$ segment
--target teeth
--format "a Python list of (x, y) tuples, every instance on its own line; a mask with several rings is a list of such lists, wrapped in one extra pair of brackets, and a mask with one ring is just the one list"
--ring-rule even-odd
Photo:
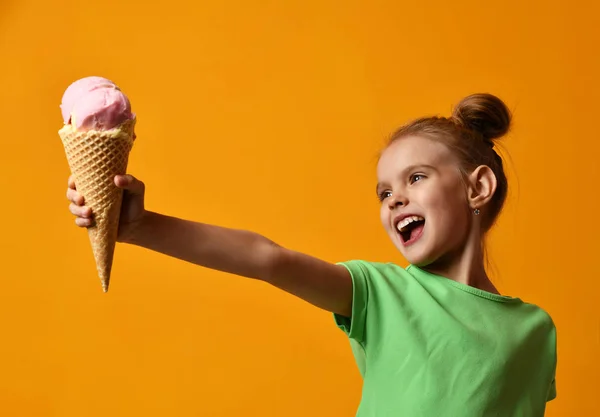
[(423, 217), (417, 216), (411, 216), (404, 219), (398, 223), (397, 228), (400, 232), (403, 232), (408, 225), (416, 221), (423, 221), (424, 219)]

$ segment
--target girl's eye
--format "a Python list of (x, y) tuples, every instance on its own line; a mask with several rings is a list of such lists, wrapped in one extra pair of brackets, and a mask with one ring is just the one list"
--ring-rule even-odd
[(387, 198), (391, 197), (391, 191), (384, 191), (379, 194), (379, 200), (382, 201), (386, 199)]
[(410, 182), (411, 184), (418, 181), (422, 180), (425, 177), (421, 174), (413, 174), (410, 178)]

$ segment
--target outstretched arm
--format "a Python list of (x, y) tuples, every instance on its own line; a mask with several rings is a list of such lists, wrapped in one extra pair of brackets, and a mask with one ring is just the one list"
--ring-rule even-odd
[(139, 246), (208, 268), (265, 281), (318, 307), (331, 312), (350, 317), (352, 304), (352, 281), (348, 271), (344, 266), (332, 264), (305, 254), (287, 249), (259, 234), (250, 231), (233, 229), (185, 220), (148, 211), (144, 215), (135, 230), (125, 242)]

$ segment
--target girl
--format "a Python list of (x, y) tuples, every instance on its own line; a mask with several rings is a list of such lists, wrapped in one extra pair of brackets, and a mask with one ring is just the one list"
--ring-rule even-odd
[[(486, 416), (535, 417), (544, 415), (546, 402), (555, 398), (556, 342), (555, 327), (549, 315), (539, 307), (499, 293), (488, 277), (484, 265), (483, 239), (499, 215), (507, 194), (507, 181), (500, 156), (494, 151), (494, 140), (508, 132), (511, 116), (503, 102), (492, 94), (475, 94), (462, 99), (449, 118), (439, 117), (420, 118), (397, 130), (380, 156), (377, 168), (377, 194), (381, 202), (381, 221), (390, 238), (409, 263), (408, 267), (357, 260), (332, 264), (286, 248), (254, 232), (230, 229), (176, 218), (146, 210), (144, 206), (144, 183), (129, 175), (115, 176), (115, 184), (125, 190), (118, 241), (136, 245), (206, 267), (264, 281), (332, 313), (337, 326), (347, 334), (364, 381), (362, 397), (357, 416), (427, 416), (476, 417)], [(67, 196), (78, 227), (93, 225), (93, 216), (70, 177)]]

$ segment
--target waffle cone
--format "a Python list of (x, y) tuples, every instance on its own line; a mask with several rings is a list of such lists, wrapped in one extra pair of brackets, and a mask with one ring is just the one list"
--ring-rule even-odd
[(134, 130), (136, 120), (132, 119), (111, 130), (79, 132), (70, 124), (66, 125), (58, 132), (63, 143), (69, 166), (79, 193), (84, 197), (85, 205), (91, 208), (95, 221), (94, 225), (87, 228), (88, 234), (92, 248), (99, 278), (104, 292), (108, 291), (114, 254), (117, 238), (123, 191), (114, 184), (114, 176), (126, 174), (129, 156), (135, 139)]

